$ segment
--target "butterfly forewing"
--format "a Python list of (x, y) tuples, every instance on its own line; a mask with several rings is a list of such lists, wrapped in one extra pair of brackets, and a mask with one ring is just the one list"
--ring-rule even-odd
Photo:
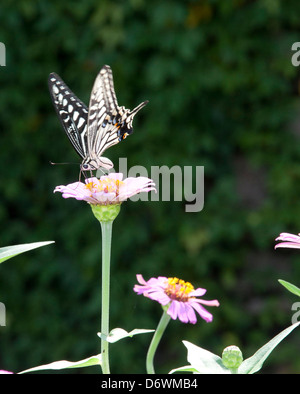
[(114, 87), (113, 77), (111, 68), (109, 66), (105, 65), (106, 66), (103, 66), (98, 76), (101, 84), (103, 85), (103, 90), (104, 100), (106, 104), (107, 111), (112, 113), (118, 109), (118, 105)]
[(119, 128), (117, 124), (118, 112), (118, 105), (114, 89), (112, 73), (109, 66), (103, 66), (95, 81), (92, 91), (89, 105), (88, 124), (88, 149), (91, 157), (95, 158), (101, 156), (104, 151), (111, 146), (118, 143), (120, 140), (118, 132)]
[(58, 75), (54, 73), (50, 73), (48, 81), (50, 93), (55, 108), (64, 130), (70, 141), (77, 152), (82, 158), (85, 158), (87, 153), (87, 129), (88, 109), (84, 103), (75, 95)]

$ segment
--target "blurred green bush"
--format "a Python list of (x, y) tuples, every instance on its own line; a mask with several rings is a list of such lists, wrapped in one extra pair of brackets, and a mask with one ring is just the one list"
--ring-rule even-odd
[[(154, 0), (64, 2), (41, 0), (35, 2), (6, 0), (0, 4), (0, 41), (6, 45), (6, 67), (0, 67), (1, 185), (1, 246), (54, 239), (56, 244), (19, 256), (0, 267), (0, 300), (6, 305), (7, 327), (0, 327), (0, 368), (17, 371), (61, 359), (78, 360), (99, 352), (100, 306), (101, 244), (100, 227), (85, 204), (64, 199), (52, 193), (55, 186), (78, 180), (78, 165), (52, 165), (48, 162), (81, 162), (63, 133), (50, 99), (47, 84), (48, 74), (55, 70), (84, 102), (88, 103), (93, 82), (102, 65), (108, 64), (112, 67), (119, 104), (131, 108), (147, 98), (151, 102), (134, 120), (135, 132), (126, 141), (107, 151), (107, 156), (118, 164), (119, 157), (128, 157), (128, 166), (143, 165), (150, 171), (152, 165), (205, 166), (205, 204), (202, 212), (185, 213), (185, 201), (157, 202), (126, 202), (115, 222), (113, 231), (111, 327), (136, 328), (155, 328), (161, 313), (159, 305), (134, 294), (135, 274), (140, 272), (146, 278), (159, 275), (176, 276), (208, 289), (207, 299), (218, 298), (221, 304), (211, 325), (201, 321), (195, 326), (171, 323), (156, 356), (156, 371), (162, 373), (186, 363), (186, 352), (180, 340), (185, 339), (218, 354), (228, 345), (240, 346), (246, 358), (291, 322), (291, 305), (296, 299), (278, 284), (277, 279), (281, 278), (300, 286), (300, 257), (297, 251), (273, 250), (274, 240), (281, 231), (298, 232), (300, 224), (299, 70), (291, 64), (291, 45), (300, 39), (300, 2), (277, 0), (219, 2), (214, 0), (192, 1), (169, 0), (162, 2)], [(144, 373), (146, 352), (151, 336), (143, 335), (111, 346), (113, 373)], [(299, 336), (295, 331), (271, 356), (262, 372), (289, 373), (300, 372), (300, 361), (298, 356)], [(99, 372), (92, 368), (86, 372)]]

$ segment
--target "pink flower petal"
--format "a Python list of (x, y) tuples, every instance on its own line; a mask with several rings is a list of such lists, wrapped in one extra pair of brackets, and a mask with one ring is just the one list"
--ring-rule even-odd
[(197, 322), (197, 318), (193, 308), (189, 303), (186, 303), (186, 312), (188, 320), (190, 323), (195, 324)]
[(136, 178), (128, 178), (124, 180), (124, 184), (120, 188), (119, 195), (119, 199), (122, 201), (127, 199), (138, 193), (143, 192), (147, 192), (153, 190), (157, 191), (154, 187), (155, 185), (151, 179), (143, 177), (140, 177)]
[(167, 313), (173, 320), (177, 320), (176, 319), (178, 315), (179, 309), (179, 305), (178, 301), (174, 300), (173, 300), (170, 305), (168, 309)]
[(137, 274), (136, 277), (138, 282), (143, 285), (146, 285), (147, 283), (141, 274)]
[(163, 277), (155, 278), (151, 278), (149, 281), (145, 281), (141, 274), (137, 274), (139, 275), (136, 275), (138, 282), (142, 284), (140, 285), (136, 285), (134, 286), (134, 290), (138, 295), (142, 294), (146, 297), (156, 301), (160, 303), (162, 305), (166, 305), (170, 302), (170, 298), (166, 295), (164, 291), (165, 285), (167, 278)]
[(193, 302), (194, 302), (205, 305), (210, 306), (218, 307), (220, 304), (218, 300), (208, 300), (198, 299), (194, 299)]
[(203, 307), (198, 303), (197, 302), (193, 302), (192, 305), (194, 309), (198, 312), (202, 319), (203, 319), (208, 322), (211, 322), (213, 319), (213, 317), (211, 313), (210, 313)]
[(199, 296), (203, 296), (206, 292), (206, 289), (198, 288), (196, 289), (190, 293), (190, 296), (195, 296), (195, 297)]
[(275, 240), (275, 241), (280, 240), (284, 241), (299, 242), (300, 244), (300, 236), (298, 235), (296, 235), (288, 233), (281, 233)]
[(188, 323), (189, 321), (187, 309), (188, 311), (188, 308), (187, 303), (176, 301), (175, 301), (177, 305), (176, 304), (177, 311), (177, 315), (179, 320), (184, 323)]
[(284, 242), (282, 243), (280, 243), (274, 246), (276, 247), (274, 247), (275, 249), (280, 248), (291, 248), (300, 249), (300, 243), (298, 244), (299, 243)]

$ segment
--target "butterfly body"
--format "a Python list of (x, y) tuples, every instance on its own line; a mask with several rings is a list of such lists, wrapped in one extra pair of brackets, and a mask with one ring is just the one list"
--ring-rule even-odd
[(109, 159), (102, 156), (103, 152), (108, 148), (120, 142), (133, 132), (132, 124), (134, 116), (138, 111), (148, 103), (148, 101), (143, 102), (132, 111), (122, 106), (118, 106), (114, 88), (112, 72), (109, 66), (103, 66), (98, 75), (94, 83), (88, 108), (75, 95), (56, 73), (49, 74), (49, 89), (55, 108), (64, 130), (77, 153), (82, 157), (81, 171), (92, 171), (101, 168), (109, 169), (113, 167), (113, 163)]

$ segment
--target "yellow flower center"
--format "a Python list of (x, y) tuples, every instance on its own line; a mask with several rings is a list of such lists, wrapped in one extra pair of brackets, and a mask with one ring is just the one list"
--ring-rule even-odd
[(124, 184), (122, 181), (109, 178), (104, 178), (106, 179), (100, 180), (96, 183), (92, 182), (90, 182), (84, 186), (91, 191), (93, 193), (99, 192), (110, 193), (115, 193), (118, 197), (119, 193), (120, 186)]
[(192, 284), (184, 281), (175, 277), (170, 277), (172, 278), (168, 278), (167, 285), (165, 292), (171, 299), (176, 299), (176, 300), (185, 302), (192, 297), (189, 296), (190, 292), (191, 292), (195, 289), (194, 288)]

